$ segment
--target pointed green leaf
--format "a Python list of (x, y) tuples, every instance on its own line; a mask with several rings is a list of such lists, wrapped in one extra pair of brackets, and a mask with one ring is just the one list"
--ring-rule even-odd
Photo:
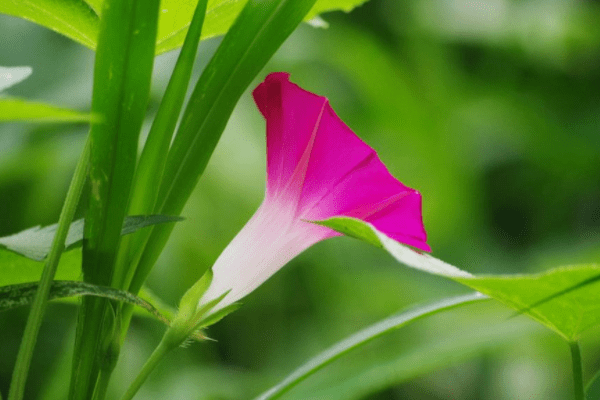
[[(488, 276), (474, 276), (427, 254), (423, 254), (399, 243), (388, 237), (370, 224), (356, 219), (344, 217), (337, 217), (322, 221), (311, 221), (383, 248), (401, 263), (414, 268), (454, 280), (489, 296), (520, 312), (524, 313), (561, 335), (568, 341), (574, 341), (587, 329), (600, 324), (600, 281), (596, 279), (600, 272), (600, 265), (594, 264), (562, 267), (538, 274), (528, 274)], [(578, 290), (570, 290), (575, 286)]]
[[(56, 232), (58, 225), (54, 224), (42, 228), (38, 226), (34, 227), (28, 229), (12, 235), (0, 238), (0, 244), (10, 250), (33, 260), (40, 261), (46, 258), (50, 250), (53, 238)], [(130, 216), (125, 219), (123, 226), (121, 230), (121, 235), (127, 235), (149, 226), (173, 222), (181, 221), (182, 217), (178, 217), (159, 215), (150, 215), (148, 216)], [(70, 227), (66, 238), (65, 247), (68, 250), (80, 245), (83, 239), (84, 220), (80, 219), (73, 222)], [(3, 264), (0, 260), (0, 271), (3, 271)]]
[(12, 86), (17, 84), (25, 79), (32, 74), (32, 68), (27, 66), (23, 67), (0, 67), (0, 92)]
[(395, 330), (403, 326), (431, 315), (463, 305), (488, 299), (478, 293), (470, 294), (442, 300), (433, 304), (417, 307), (388, 318), (358, 332), (339, 342), (310, 360), (292, 373), (279, 383), (254, 400), (269, 400), (278, 398), (312, 374), (349, 352), (379, 337)]
[[(0, 3), (0, 13), (16, 16), (32, 21), (64, 35), (92, 49), (96, 47), (100, 21), (98, 17), (104, 1), (99, 0), (3, 0)], [(179, 47), (183, 44), (197, 1), (163, 0), (161, 4), (161, 10), (156, 47), (157, 54), (163, 53)], [(205, 26), (201, 39), (205, 39), (225, 34), (248, 0), (213, 0), (208, 3)], [(319, 0), (304, 20), (310, 20), (317, 15), (326, 11), (341, 10), (348, 12), (368, 0)]]
[(91, 114), (54, 106), (42, 103), (29, 101), (15, 98), (0, 98), (0, 122), (9, 121), (56, 122), (89, 122), (91, 118)]

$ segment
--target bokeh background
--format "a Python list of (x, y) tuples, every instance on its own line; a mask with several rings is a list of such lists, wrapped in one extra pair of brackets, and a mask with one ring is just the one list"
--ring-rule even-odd
[[(598, 262), (600, 252), (600, 3), (580, 0), (409, 0), (372, 0), (351, 13), (327, 13), (328, 30), (302, 25), (286, 42), (251, 87), (272, 71), (289, 71), (293, 82), (328, 97), (340, 117), (376, 150), (396, 178), (422, 192), (425, 222), (434, 256), (474, 273), (530, 273), (561, 265)], [(245, 306), (208, 330), (214, 341), (178, 350), (159, 367), (138, 395), (139, 399), (247, 399), (270, 387), (306, 360), (342, 338), (409, 306), (468, 291), (459, 285), (406, 268), (381, 251), (351, 238), (334, 238), (310, 248), (243, 301)], [(559, 337), (524, 317), (510, 318), (512, 312), (490, 301), (426, 319), (379, 339), (330, 365), (287, 394), (285, 399), (569, 399), (572, 392), (569, 349)], [(213, 261), (260, 204), (264, 189), (264, 123), (248, 92), (242, 97), (205, 174), (187, 206), (168, 247), (148, 281), (148, 286), (172, 306)], [(1, 124), (0, 128), (0, 236), (55, 222), (86, 133), (86, 125)], [(0, 65), (32, 65), (34, 72), (29, 79), (9, 90), (10, 94), (84, 110), (90, 109), (94, 53), (46, 29), (15, 18), (0, 16)], [(76, 311), (72, 304), (52, 304), (49, 309), (36, 352), (28, 386), (27, 399), (66, 399)], [(151, 319), (135, 318), (108, 396), (118, 399), (160, 338), (165, 328)], [(0, 392), (6, 395), (28, 309), (0, 313)], [(177, 51), (157, 57), (149, 116), (156, 110), (177, 56)], [(585, 378), (600, 368), (600, 329), (582, 338)], [(200, 46), (196, 78), (220, 41), (212, 38)]]

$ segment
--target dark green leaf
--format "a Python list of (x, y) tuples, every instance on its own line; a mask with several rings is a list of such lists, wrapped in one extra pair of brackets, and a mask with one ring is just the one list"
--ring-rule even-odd
[[(55, 280), (51, 286), (48, 299), (51, 300), (61, 298), (80, 296), (95, 296), (127, 303), (138, 306), (144, 309), (154, 317), (167, 325), (171, 324), (169, 319), (150, 303), (142, 298), (125, 291), (109, 287), (98, 286), (83, 282), (77, 281), (71, 281)], [(0, 311), (30, 304), (38, 287), (38, 282), (27, 283), (0, 287)]]

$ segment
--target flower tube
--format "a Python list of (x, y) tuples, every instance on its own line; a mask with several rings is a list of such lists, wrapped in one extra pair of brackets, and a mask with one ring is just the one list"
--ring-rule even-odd
[(333, 111), (327, 99), (309, 92), (290, 82), (288, 73), (272, 73), (253, 92), (255, 102), (266, 120), (267, 130), (267, 174), (265, 198), (256, 212), (218, 258), (212, 269), (214, 275), (211, 285), (200, 301), (203, 305), (230, 291), (214, 309), (220, 309), (242, 298), (254, 290), (292, 259), (315, 243), (341, 234), (326, 227), (307, 222), (343, 216), (356, 218), (368, 222), (393, 239), (424, 251), (430, 251), (422, 221), (421, 196), (419, 192), (404, 185), (392, 176), (373, 150), (352, 132)]

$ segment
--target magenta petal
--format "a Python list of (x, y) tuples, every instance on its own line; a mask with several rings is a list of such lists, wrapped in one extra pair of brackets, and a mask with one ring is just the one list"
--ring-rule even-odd
[(256, 102), (267, 121), (267, 197), (293, 208), (298, 219), (321, 220), (336, 216), (349, 216), (373, 223), (375, 227), (394, 239), (426, 251), (430, 251), (422, 221), (420, 193), (404, 185), (390, 174), (373, 149), (363, 142), (333, 111), (327, 99), (304, 90), (289, 81), (289, 73), (273, 73), (253, 92)]
[(289, 73), (272, 73), (253, 92), (254, 99), (259, 109), (267, 121), (267, 186), (266, 191), (268, 197), (276, 195), (278, 190), (283, 189), (293, 174), (311, 138), (313, 131), (322, 112), (326, 99), (308, 92), (289, 82)]

